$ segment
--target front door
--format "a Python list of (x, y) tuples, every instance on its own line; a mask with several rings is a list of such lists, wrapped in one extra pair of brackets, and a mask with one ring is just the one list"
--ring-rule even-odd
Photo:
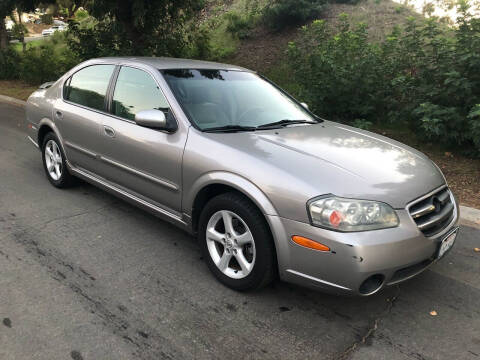
[(103, 141), (100, 146), (101, 163), (103, 163), (101, 176), (147, 200), (168, 210), (180, 212), (181, 208), (181, 173), (183, 152), (187, 136), (186, 130), (182, 127), (174, 133), (143, 127), (136, 124), (134, 120), (135, 116), (139, 111), (155, 109), (161, 110), (174, 121), (169, 104), (153, 76), (144, 70), (123, 65), (120, 69), (113, 93), (110, 111), (113, 116), (104, 118), (101, 127)]

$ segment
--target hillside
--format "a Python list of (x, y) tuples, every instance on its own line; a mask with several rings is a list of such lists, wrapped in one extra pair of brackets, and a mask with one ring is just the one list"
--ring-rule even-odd
[[(204, 19), (215, 19), (216, 26), (213, 41), (216, 45), (221, 44), (226, 52), (226, 57), (220, 56), (219, 60), (233, 63), (267, 74), (272, 72), (272, 67), (280, 65), (289, 42), (298, 39), (301, 27), (311, 22), (301, 23), (295, 26), (284, 27), (279, 31), (273, 31), (267, 27), (260, 21), (255, 21), (246, 38), (238, 39), (234, 34), (230, 34), (225, 30), (226, 26), (225, 14), (232, 13), (247, 17), (245, 13), (251, 10), (252, 1), (244, 0), (216, 1), (211, 0), (204, 13)], [(335, 3), (329, 4), (316, 18), (325, 20), (331, 29), (335, 29), (338, 25), (339, 14), (346, 13), (354, 24), (362, 22), (368, 24), (369, 38), (373, 41), (382, 40), (396, 26), (401, 26), (406, 22), (406, 18), (410, 16), (421, 18), (421, 16), (410, 8), (390, 0), (365, 0), (352, 5)], [(262, 6), (263, 1), (259, 1), (259, 6)]]

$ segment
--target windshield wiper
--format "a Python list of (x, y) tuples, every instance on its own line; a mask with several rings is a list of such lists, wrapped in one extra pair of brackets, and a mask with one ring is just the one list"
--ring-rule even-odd
[(263, 130), (272, 129), (289, 125), (294, 124), (315, 124), (319, 121), (299, 120), (295, 120), (285, 119), (283, 120), (256, 126), (228, 125), (203, 129), (204, 132), (229, 132), (248, 131)]
[(295, 120), (286, 119), (278, 121), (261, 125), (256, 128), (259, 129), (268, 129), (281, 127), (293, 124), (314, 124), (318, 123), (318, 121), (300, 120)]
[(227, 125), (225, 126), (215, 127), (209, 128), (202, 130), (205, 132), (228, 132), (247, 131), (254, 131), (258, 128), (250, 126), (232, 125)]

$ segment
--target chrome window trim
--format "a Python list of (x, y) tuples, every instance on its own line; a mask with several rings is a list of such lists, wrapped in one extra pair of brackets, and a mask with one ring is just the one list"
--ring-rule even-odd
[[(116, 67), (116, 66), (120, 67), (120, 71), (122, 66), (129, 67), (144, 71), (150, 75), (153, 79), (157, 85), (162, 94), (165, 98), (172, 112), (174, 119), (177, 124), (177, 130), (173, 132), (170, 132), (162, 130), (156, 130), (158, 131), (170, 134), (173, 134), (178, 131), (179, 123), (176, 112), (172, 106), (171, 102), (168, 97), (165, 93), (161, 85), (158, 81), (154, 74), (149, 67), (136, 66), (135, 64), (125, 63), (93, 63), (77, 69), (72, 73), (68, 73), (66, 79), (62, 81), (61, 86), (61, 100), (65, 103), (74, 106), (82, 108), (86, 110), (92, 111), (105, 116), (130, 123), (138, 126), (135, 121), (123, 118), (108, 112), (92, 108), (81, 104), (75, 103), (69, 100), (65, 99), (64, 94), (64, 89), (65, 85), (71, 78), (74, 75), (78, 72), (88, 67), (100, 65), (110, 65)], [(112, 92), (112, 100), (113, 98), (114, 92), (116, 85), (116, 79), (114, 86), (111, 90)], [(108, 88), (105, 97), (109, 96), (108, 95)], [(115, 69), (112, 75), (112, 77), (115, 73)]]

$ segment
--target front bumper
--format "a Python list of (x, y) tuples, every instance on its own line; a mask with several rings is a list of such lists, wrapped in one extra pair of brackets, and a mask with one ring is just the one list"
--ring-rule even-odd
[[(408, 279), (420, 273), (437, 260), (435, 258), (439, 244), (445, 235), (455, 228), (459, 219), (458, 207), (455, 203), (454, 218), (439, 234), (429, 239), (422, 234), (410, 216), (407, 210), (397, 210), (400, 222), (399, 227), (372, 231), (349, 233), (337, 232), (315, 227), (309, 224), (275, 216), (267, 217), (274, 234), (277, 251), (280, 278), (285, 281), (330, 292), (360, 295), (370, 295), (378, 291), (385, 286), (395, 284)], [(331, 252), (321, 252), (297, 245), (290, 239), (294, 235), (300, 235), (322, 243), (330, 248)], [(383, 280), (380, 286), (371, 292), (360, 291), (361, 284), (370, 276), (380, 274)]]

